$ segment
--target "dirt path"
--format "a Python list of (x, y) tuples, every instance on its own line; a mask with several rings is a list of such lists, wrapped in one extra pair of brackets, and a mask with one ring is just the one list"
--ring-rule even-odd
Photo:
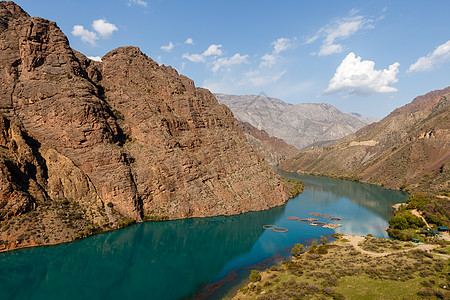
[[(358, 244), (358, 243), (362, 241), (366, 238), (362, 236), (350, 235), (344, 235), (343, 238), (348, 239), (350, 244), (356, 249), (362, 253), (365, 254), (373, 256), (381, 257), (382, 256), (386, 256), (390, 254), (404, 252), (414, 250), (421, 250), (430, 251), (433, 249), (438, 247), (438, 245), (422, 244), (412, 248), (396, 251), (379, 253), (365, 250), (361, 248)], [(441, 256), (445, 258), (450, 258), (450, 255), (441, 254), (437, 253), (432, 253)]]
[(422, 219), (426, 225), (428, 227), (426, 228), (431, 228), (431, 227), (427, 222), (423, 216), (422, 217), (421, 213), (418, 212), (417, 209), (413, 209), (412, 211), (411, 209), (411, 213), (416, 216)]

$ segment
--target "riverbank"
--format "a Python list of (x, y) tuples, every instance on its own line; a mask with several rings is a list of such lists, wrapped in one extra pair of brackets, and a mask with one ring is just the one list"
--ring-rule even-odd
[[(194, 218), (190, 217), (181, 218), (164, 215), (158, 215), (151, 211), (138, 220), (126, 217), (116, 210), (112, 204), (104, 206), (100, 212), (109, 222), (99, 219), (94, 222), (87, 219), (80, 213), (78, 203), (64, 202), (51, 202), (39, 204), (35, 210), (16, 216), (6, 220), (0, 220), (0, 253), (27, 248), (43, 246), (51, 246), (73, 242), (88, 237), (98, 234), (121, 229), (133, 225), (137, 223), (176, 220)], [(301, 181), (280, 177), (280, 182), (282, 182), (286, 190), (284, 195), (287, 200), (278, 207), (284, 205), (288, 200), (297, 196), (303, 192), (304, 185)], [(261, 209), (245, 211), (240, 214), (251, 211), (261, 211), (274, 208), (266, 203)], [(228, 215), (232, 216), (234, 214), (223, 213), (217, 215)], [(207, 217), (214, 217), (215, 215), (208, 216)]]
[(326, 299), (420, 299), (424, 296), (445, 299), (450, 298), (449, 284), (450, 278), (448, 274), (450, 267), (447, 261), (450, 256), (439, 254), (429, 251), (439, 246), (435, 245), (416, 245), (410, 242), (393, 241), (386, 239), (350, 235), (340, 237), (337, 241), (330, 244), (309, 247), (308, 251), (296, 257), (291, 261), (283, 262), (280, 267), (273, 267), (261, 273), (261, 280), (251, 283), (240, 289), (233, 299), (287, 299), (308, 297)]

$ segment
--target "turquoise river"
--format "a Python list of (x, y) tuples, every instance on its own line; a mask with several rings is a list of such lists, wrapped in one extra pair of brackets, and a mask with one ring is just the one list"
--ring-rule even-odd
[[(387, 237), (385, 230), (388, 226), (388, 220), (392, 213), (391, 205), (406, 200), (407, 194), (367, 184), (315, 176), (281, 172), (283, 176), (299, 179), (305, 182), (304, 193), (290, 200), (283, 206), (260, 212), (252, 212), (235, 216), (187, 219), (174, 221), (141, 223), (124, 229), (96, 235), (76, 242), (54, 246), (24, 249), (0, 254), (0, 299), (170, 299), (193, 298), (220, 299), (244, 283), (251, 269), (263, 269), (289, 257), (291, 247), (296, 243), (311, 244), (312, 240), (326, 235), (331, 241), (330, 233), (338, 232), (361, 235), (371, 234), (381, 237)], [(342, 218), (340, 222), (343, 226), (335, 230), (318, 227), (286, 219), (289, 215), (307, 219), (311, 211)], [(272, 224), (290, 229), (285, 234), (263, 229), (264, 224)]]

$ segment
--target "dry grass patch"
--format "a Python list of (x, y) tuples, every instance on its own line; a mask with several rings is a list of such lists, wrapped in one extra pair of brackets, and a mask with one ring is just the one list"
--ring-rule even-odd
[(381, 238), (367, 237), (363, 241), (358, 244), (363, 250), (379, 253), (393, 252), (401, 250), (409, 249), (418, 246), (411, 242), (404, 242), (396, 240), (389, 240)]

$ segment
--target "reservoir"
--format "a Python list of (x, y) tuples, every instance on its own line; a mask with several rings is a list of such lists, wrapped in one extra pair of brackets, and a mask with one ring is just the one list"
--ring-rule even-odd
[[(0, 254), (0, 299), (127, 299), (132, 298), (155, 299), (174, 299), (198, 297), (217, 299), (231, 291), (247, 277), (251, 269), (263, 269), (289, 257), (291, 247), (296, 243), (310, 245), (313, 240), (325, 235), (331, 241), (330, 234), (337, 232), (360, 235), (372, 234), (379, 237), (387, 237), (385, 230), (388, 226), (388, 220), (393, 212), (391, 205), (406, 201), (407, 195), (401, 192), (384, 189), (373, 185), (324, 177), (298, 174), (278, 171), (283, 176), (302, 180), (305, 184), (304, 192), (289, 201), (283, 206), (260, 212), (252, 212), (240, 215), (190, 219), (162, 222), (150, 222), (138, 224), (124, 229), (96, 235), (76, 242), (54, 246), (24, 249)], [(340, 228), (334, 230), (286, 219), (290, 216), (309, 218), (311, 212), (324, 214), (343, 219), (338, 222), (325, 221), (342, 224)], [(269, 224), (287, 228), (286, 233), (263, 229), (263, 225)]]

